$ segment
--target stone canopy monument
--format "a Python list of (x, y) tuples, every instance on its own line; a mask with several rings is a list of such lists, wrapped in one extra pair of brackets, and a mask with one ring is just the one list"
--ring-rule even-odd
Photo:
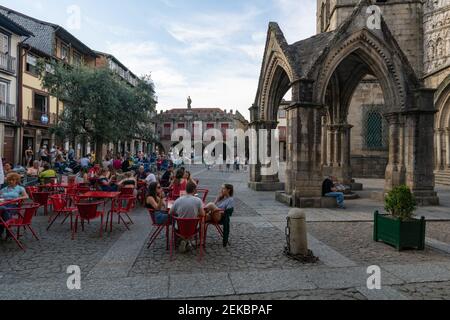
[[(439, 39), (428, 39), (435, 29), (446, 30), (445, 41), (450, 44), (450, 0), (418, 2), (404, 1), (380, 1), (318, 0), (317, 35), (289, 45), (277, 23), (270, 23), (256, 98), (250, 110), (252, 129), (272, 129), (277, 128), (277, 116), (280, 104), (288, 91), (292, 91), (291, 104), (286, 108), (287, 118), (287, 156), (285, 192), (292, 205), (299, 207), (323, 207), (322, 184), (324, 176), (332, 174), (345, 183), (352, 181), (354, 164), (351, 157), (352, 145), (352, 133), (367, 117), (369, 125), (358, 129), (360, 135), (367, 131), (367, 140), (360, 148), (367, 148), (369, 154), (385, 155), (385, 163), (381, 162), (386, 192), (403, 183), (412, 189), (420, 205), (439, 205), (439, 199), (435, 190), (435, 173), (437, 156), (441, 170), (450, 168), (450, 144), (450, 124), (450, 116), (439, 117), (440, 113), (450, 114), (450, 79), (450, 58), (449, 46), (440, 46), (438, 50), (428, 48), (427, 41), (435, 47)], [(353, 99), (360, 96), (361, 84), (369, 80), (378, 91), (371, 90), (367, 92), (379, 92), (380, 106), (369, 105), (368, 116), (349, 122), (353, 112), (351, 108)], [(257, 190), (269, 190), (274, 186), (279, 186), (278, 174), (267, 176), (262, 174), (264, 168), (262, 164), (251, 165), (249, 186)], [(380, 7), (379, 28), (374, 28), (368, 23), (376, 12), (373, 5)], [(436, 113), (442, 122), (439, 134), (439, 143), (435, 150), (435, 123)]]

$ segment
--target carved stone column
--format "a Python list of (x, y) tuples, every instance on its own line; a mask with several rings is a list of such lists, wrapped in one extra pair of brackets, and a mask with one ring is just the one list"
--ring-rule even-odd
[(439, 171), (444, 170), (444, 161), (443, 144), (445, 141), (444, 136), (445, 132), (443, 129), (439, 129), (435, 131), (435, 137), (436, 161), (436, 170)]
[[(277, 122), (271, 121), (259, 121), (252, 123), (252, 129), (254, 129), (256, 133), (256, 137), (257, 141), (255, 150), (257, 158), (257, 163), (250, 166), (250, 178), (249, 187), (254, 190), (259, 191), (279, 191), (285, 189), (285, 184), (279, 182), (278, 167), (278, 160), (271, 156), (271, 151), (276, 146), (272, 146), (271, 131), (277, 128)], [(264, 163), (265, 160), (270, 160), (269, 164)], [(266, 157), (270, 157), (267, 159), (261, 159), (261, 156)], [(266, 133), (266, 137), (261, 137), (264, 132)]]
[(434, 132), (435, 117), (434, 100), (434, 90), (421, 89), (416, 92), (415, 101), (417, 101), (417, 108), (404, 113), (405, 123), (405, 139), (407, 150), (407, 159), (406, 164), (407, 168), (406, 175), (406, 183), (414, 193), (420, 205), (439, 205), (439, 199), (435, 190), (435, 178), (434, 171), (435, 167)]
[(385, 191), (388, 192), (397, 186), (401, 185), (405, 183), (405, 167), (403, 158), (402, 154), (404, 146), (402, 128), (404, 125), (402, 121), (400, 113), (393, 113), (391, 114), (385, 115), (389, 125), (389, 160), (388, 165), (386, 169), (385, 182)]
[(445, 159), (445, 167), (446, 169), (450, 169), (450, 128), (447, 128), (445, 131), (445, 144), (446, 148)]
[[(258, 160), (259, 148), (259, 139), (258, 134), (250, 137), (250, 159), (249, 157), (250, 165), (249, 164), (250, 169), (249, 186), (251, 188), (256, 183), (261, 182), (261, 165)], [(257, 133), (259, 130), (259, 122), (252, 122), (249, 127), (250, 129)]]
[(341, 134), (341, 176), (339, 177), (342, 182), (347, 185), (351, 184), (352, 179), (351, 154), (351, 130), (353, 126), (346, 124), (340, 127)]

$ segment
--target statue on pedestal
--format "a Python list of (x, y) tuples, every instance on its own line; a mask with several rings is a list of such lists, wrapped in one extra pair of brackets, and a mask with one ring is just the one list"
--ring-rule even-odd
[(190, 96), (187, 98), (187, 105), (188, 109), (192, 109), (192, 100)]

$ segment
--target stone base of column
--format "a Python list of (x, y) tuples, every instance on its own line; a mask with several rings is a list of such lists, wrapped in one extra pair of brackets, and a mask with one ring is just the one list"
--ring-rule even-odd
[(304, 208), (337, 208), (337, 204), (336, 199), (332, 198), (324, 197), (297, 197), (290, 195), (283, 191), (281, 191), (276, 193), (276, 201), (283, 203), (291, 207)]
[(437, 193), (433, 191), (414, 191), (414, 194), (418, 205), (421, 206), (439, 206), (440, 204), (440, 200)]
[[(415, 191), (414, 193), (418, 206), (439, 206), (440, 204), (440, 200), (436, 192), (432, 191)], [(386, 192), (372, 192), (371, 197), (372, 200), (379, 201), (384, 203), (385, 198), (387, 194)]]
[(364, 185), (361, 183), (353, 182), (349, 185), (351, 186), (351, 190), (354, 191), (363, 191), (364, 189)]
[(278, 191), (285, 190), (285, 183), (277, 182), (249, 182), (248, 185), (249, 188), (255, 191)]

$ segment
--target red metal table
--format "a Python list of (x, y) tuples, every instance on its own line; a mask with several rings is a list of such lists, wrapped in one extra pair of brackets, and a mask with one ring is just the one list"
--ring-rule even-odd
[[(111, 208), (113, 208), (115, 200), (122, 194), (119, 192), (111, 192), (95, 191), (91, 191), (86, 193), (79, 196), (82, 199), (98, 199), (105, 200), (105, 204), (106, 206), (106, 201), (109, 200), (111, 201)], [(110, 220), (111, 218), (111, 225), (112, 227), (113, 216), (112, 211), (111, 209), (108, 213), (108, 218), (110, 214), (111, 215)], [(108, 223), (108, 219), (107, 221), (106, 230)]]

